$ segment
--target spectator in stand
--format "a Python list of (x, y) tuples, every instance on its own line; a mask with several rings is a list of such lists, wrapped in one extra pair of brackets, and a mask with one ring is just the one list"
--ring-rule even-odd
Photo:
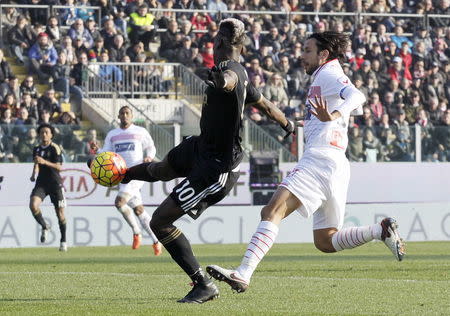
[(264, 88), (263, 93), (264, 96), (281, 110), (284, 112), (287, 117), (294, 113), (286, 113), (290, 111), (288, 107), (289, 99), (285, 90), (283, 83), (283, 79), (280, 73), (274, 73), (270, 78), (270, 79)]
[[(209, 0), (208, 3), (207, 9), (210, 10), (219, 11), (224, 12), (222, 11), (227, 11), (228, 9), (227, 5), (221, 0)], [(215, 13), (211, 13), (211, 18), (214, 19), (216, 18), (216, 14)]]
[(34, 78), (31, 76), (26, 76), (20, 85), (19, 90), (20, 88), (20, 95), (23, 96), (23, 94), (27, 93), (28, 94), (32, 97), (30, 98), (37, 99), (39, 96), (39, 94), (36, 87), (34, 83)]
[(83, 45), (86, 49), (90, 49), (93, 45), (94, 41), (89, 31), (84, 27), (84, 23), (82, 19), (79, 18), (75, 20), (68, 32), (68, 34), (74, 43), (77, 39), (81, 39)]
[(438, 99), (445, 98), (445, 92), (443, 83), (441, 81), (441, 77), (436, 74), (432, 74), (432, 75), (428, 77), (426, 82), (423, 88), (424, 90), (425, 99), (438, 98)]
[[(182, 37), (183, 40), (186, 37), (190, 37), (192, 41), (196, 39), (194, 32), (193, 34), (192, 26), (191, 22), (189, 20), (185, 20), (180, 22), (180, 34)], [(204, 35), (203, 35), (202, 38), (206, 36)], [(208, 25), (208, 29), (209, 31), (209, 27)], [(213, 23), (215, 23), (214, 21)]]
[(32, 98), (30, 94), (26, 92), (22, 94), (21, 102), (20, 104), (20, 108), (25, 108), (28, 110), (29, 116), (29, 117), (35, 119), (33, 120), (37, 121), (39, 116), (38, 113), (37, 104), (37, 100)]
[(380, 122), (382, 116), (385, 112), (385, 110), (380, 100), (379, 94), (376, 92), (372, 92), (369, 99), (368, 106), (371, 110), (372, 116), (374, 119), (376, 123)]
[(15, 125), (13, 132), (13, 135), (18, 137), (20, 140), (24, 139), (27, 132), (30, 126), (34, 126), (36, 124), (36, 120), (33, 118), (29, 117), (29, 114), (27, 108), (23, 107), (18, 111), (18, 116), (14, 123)]
[(0, 101), (4, 100), (5, 96), (11, 94), (15, 97), (16, 100), (20, 99), (20, 88), (18, 82), (18, 80), (16, 76), (13, 75), (8, 78), (8, 81), (0, 85)]
[(72, 39), (68, 36), (64, 36), (62, 39), (60, 50), (61, 51), (65, 52), (67, 57), (68, 63), (72, 66), (76, 64), (77, 62), (77, 57), (76, 52), (72, 44)]
[(70, 100), (70, 87), (69, 76), (71, 71), (70, 67), (67, 63), (67, 58), (65, 52), (60, 52), (58, 56), (58, 61), (52, 69), (51, 75), (53, 79), (54, 85), (55, 90), (63, 92), (63, 103), (68, 103)]
[(9, 77), (13, 76), (10, 66), (6, 59), (4, 58), (4, 54), (2, 49), (0, 49), (0, 85), (8, 81), (9, 79)]
[(116, 27), (113, 20), (112, 19), (108, 19), (103, 22), (103, 28), (100, 32), (101, 37), (104, 39), (105, 47), (107, 48), (112, 46), (114, 42), (114, 37), (119, 34), (121, 34), (121, 33)]
[(39, 141), (37, 135), (36, 129), (32, 127), (33, 128), (28, 128), (26, 135), (23, 140), (20, 141), (17, 146), (16, 146), (14, 155), (18, 157), (19, 162), (32, 162), (33, 160), (32, 156), (34, 147), (39, 145)]
[(94, 11), (93, 9), (89, 9), (86, 7), (91, 5), (90, 4), (88, 1), (89, 0), (78, 0), (77, 3), (75, 11), (75, 14), (77, 19), (81, 19), (82, 21), (86, 21), (88, 18), (93, 17), (94, 13)]
[(46, 124), (50, 124), (51, 122), (51, 117), (50, 112), (45, 109), (44, 109), (40, 112), (39, 113), (39, 117), (38, 124), (36, 125)]
[(214, 43), (214, 40), (218, 32), (218, 28), (216, 22), (212, 21), (208, 26), (208, 32), (201, 37), (198, 41), (198, 47), (200, 48), (205, 46), (205, 44), (209, 42)]
[(413, 37), (414, 47), (419, 43), (422, 43), (424, 47), (424, 51), (426, 52), (430, 51), (433, 47), (432, 39), (431, 38), (427, 28), (424, 26), (420, 26), (418, 30)]
[(87, 130), (86, 136), (83, 140), (83, 152), (82, 152), (85, 157), (86, 162), (87, 161), (92, 158), (96, 155), (96, 151), (93, 150), (93, 145), (97, 145), (98, 148), (100, 148), (100, 142), (97, 137), (97, 133), (96, 129), (92, 128), (91, 128)]
[(97, 24), (94, 18), (92, 17), (91, 17), (87, 19), (86, 24), (86, 28), (89, 32), (95, 43), (96, 40), (102, 37), (99, 30), (98, 29)]
[(363, 138), (360, 134), (360, 129), (357, 127), (353, 127), (349, 129), (349, 145), (347, 150), (347, 154), (350, 161), (360, 162), (364, 161), (365, 155), (364, 156)]
[(209, 69), (210, 69), (214, 66), (213, 49), (213, 43), (206, 43), (206, 44), (202, 52), (201, 51), (201, 55), (203, 59), (203, 66)]
[(177, 53), (177, 61), (192, 69), (192, 70), (201, 65), (203, 60), (201, 57), (201, 62), (197, 57), (200, 55), (194, 55), (194, 53), (192, 47), (192, 42), (191, 38), (187, 36), (183, 40), (183, 47), (178, 50)]
[(372, 129), (368, 128), (365, 128), (363, 134), (363, 150), (366, 162), (377, 162), (377, 157), (380, 152), (381, 147), (381, 143), (375, 135)]
[(260, 76), (261, 80), (261, 81), (264, 85), (266, 80), (265, 81), (264, 73), (260, 65), (258, 58), (252, 58), (250, 61), (250, 67), (247, 68), (247, 73), (250, 81), (252, 81), (254, 76), (256, 76), (256, 75)]
[(8, 31), (8, 42), (10, 45), (10, 49), (16, 58), (19, 63), (24, 64), (25, 60), (24, 61), (24, 56), (26, 56), (28, 52), (28, 49), (32, 46), (35, 41), (35, 37), (31, 29), (28, 24), (27, 19), (22, 16), (17, 19), (16, 25)]
[[(98, 56), (106, 50), (104, 46), (104, 42), (103, 38), (100, 37), (96, 39), (95, 42), (94, 46), (88, 51), (88, 56), (96, 56), (93, 58), (98, 59)], [(108, 52), (109, 54), (109, 51)]]
[(63, 25), (69, 26), (73, 24), (75, 22), (76, 18), (76, 13), (75, 9), (74, 0), (66, 0), (65, 6), (66, 4), (67, 8), (59, 9), (58, 12), (58, 17), (60, 21), (60, 24)]
[(450, 52), (447, 51), (448, 47), (447, 44), (444, 39), (440, 38), (438, 38), (434, 43), (433, 49), (430, 52), (430, 58), (432, 62), (433, 63), (437, 63), (438, 67), (442, 67), (445, 62), (449, 62), (450, 60)]
[(412, 56), (410, 52), (411, 50), (409, 44), (406, 42), (402, 42), (400, 51), (399, 52), (399, 57), (402, 59), (403, 65), (405, 68), (406, 69), (411, 70), (412, 62)]
[(123, 37), (121, 34), (117, 34), (114, 38), (114, 42), (111, 46), (106, 48), (109, 52), (110, 61), (113, 62), (118, 62), (122, 60), (126, 54), (126, 50), (127, 48)]
[(30, 61), (30, 69), (31, 73), (37, 74), (40, 80), (46, 83), (50, 76), (51, 71), (52, 67), (56, 64), (57, 58), (57, 52), (53, 45), (49, 39), (48, 34), (44, 33), (40, 33), (38, 36), (37, 42), (31, 47), (28, 54)]
[(398, 25), (394, 27), (394, 35), (391, 36), (391, 41), (395, 43), (397, 48), (400, 49), (402, 45), (403, 41), (407, 43), (409, 47), (413, 47), (413, 43), (408, 37), (404, 36), (404, 31), (402, 26)]
[(280, 52), (282, 46), (281, 45), (281, 38), (278, 29), (275, 25), (272, 25), (269, 29), (269, 33), (264, 36), (261, 44), (267, 46), (272, 47), (273, 54), (274, 53)]
[(10, 94), (6, 95), (2, 102), (0, 106), (1, 109), (11, 109), (13, 117), (15, 117), (15, 119), (18, 115), (19, 105), (13, 94)]
[[(122, 81), (123, 75), (121, 69), (114, 65), (110, 64), (108, 65), (100, 65), (98, 75), (106, 81), (114, 85), (120, 85)], [(109, 61), (109, 56), (107, 51), (105, 51), (100, 54), (99, 62), (106, 63)]]
[(38, 113), (43, 113), (41, 112), (46, 111), (50, 114), (50, 118), (54, 117), (55, 114), (59, 114), (62, 112), (61, 107), (57, 99), (56, 100), (55, 90), (53, 89), (48, 89), (45, 94), (38, 99), (37, 108), (38, 106)]
[(366, 49), (364, 48), (358, 48), (355, 53), (355, 57), (352, 59), (350, 59), (350, 62), (356, 64), (356, 69), (358, 69), (360, 68), (362, 64), (365, 60), (364, 56), (366, 55)]
[(410, 72), (408, 68), (404, 68), (402, 58), (398, 56), (395, 56), (393, 60), (390, 67), (389, 66), (388, 72), (392, 81), (399, 81), (403, 78), (405, 78), (412, 81), (412, 77)]
[(49, 37), (51, 40), (55, 45), (59, 43), (62, 37), (62, 34), (60, 29), (58, 20), (56, 16), (50, 16), (48, 19), (45, 31), (45, 33), (49, 35)]
[(140, 6), (144, 4), (145, 4), (145, 0), (137, 0), (133, 1), (126, 1), (127, 3), (125, 8), (125, 12), (127, 16), (131, 15), (133, 13), (137, 12), (139, 7)]
[[(84, 53), (88, 54), (88, 48), (86, 47), (82, 37), (80, 36), (76, 38), (75, 39), (73, 42), (73, 46), (75, 53), (76, 56), (78, 56), (82, 53)], [(97, 57), (94, 53), (93, 55), (93, 59), (95, 59)]]
[(143, 42), (145, 50), (150, 50), (149, 45), (150, 42), (154, 42), (157, 34), (156, 31), (156, 23), (155, 16), (148, 12), (148, 7), (145, 3), (139, 6), (138, 11), (130, 14), (129, 27), (129, 37), (132, 43)]
[(372, 79), (374, 83), (374, 86), (377, 90), (378, 86), (378, 80), (376, 75), (374, 71), (371, 70), (371, 63), (369, 60), (365, 60), (361, 65), (360, 69), (356, 72), (356, 75), (362, 76), (361, 77), (365, 85), (368, 85), (369, 79)]
[(274, 73), (279, 72), (280, 72), (280, 69), (275, 65), (272, 57), (270, 56), (265, 56), (263, 59), (262, 65), (261, 68), (266, 78), (270, 78)]
[(129, 47), (126, 52), (127, 56), (129, 56), (132, 62), (136, 62), (137, 58), (140, 54), (145, 53), (144, 48), (144, 44), (141, 42), (139, 42)]
[[(448, 0), (437, 0), (436, 5), (435, 14), (446, 15), (450, 15), (450, 1)], [(430, 24), (434, 27), (448, 27), (449, 23), (448, 22), (448, 18), (434, 17), (436, 18), (430, 18)]]
[(398, 57), (398, 53), (399, 51), (395, 42), (391, 41), (387, 43), (387, 50), (385, 50), (385, 55), (386, 65), (389, 66), (392, 62), (395, 57)]
[(374, 120), (373, 119), (370, 107), (366, 106), (364, 106), (363, 109), (363, 115), (355, 118), (355, 124), (361, 128), (367, 126), (367, 122), (370, 120)]
[(3, 34), (4, 34), (8, 33), (10, 29), (14, 27), (14, 25), (16, 25), (18, 17), (20, 16), (19, 12), (13, 7), (7, 7), (0, 12), (1, 16), (1, 20), (3, 25), (0, 27), (3, 27)]
[(178, 24), (176, 20), (170, 20), (167, 31), (160, 34), (160, 39), (161, 43), (159, 49), (159, 55), (164, 58), (165, 58), (169, 61), (174, 61), (176, 57), (176, 51), (181, 45), (180, 36), (178, 36)]
[[(192, 26), (193, 30), (207, 30), (207, 29), (209, 25), (212, 21), (211, 17), (206, 13), (201, 12), (198, 12), (194, 13), (191, 19)], [(199, 39), (204, 34), (200, 33), (196, 33), (197, 39)]]

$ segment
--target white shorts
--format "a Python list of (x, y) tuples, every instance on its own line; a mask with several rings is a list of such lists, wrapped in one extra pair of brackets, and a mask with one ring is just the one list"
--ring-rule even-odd
[(286, 188), (299, 199), (302, 205), (297, 211), (304, 217), (310, 217), (313, 213), (313, 229), (335, 228), (339, 229), (343, 226), (350, 173), (349, 163), (344, 154), (332, 149), (319, 150), (315, 149), (309, 149), (300, 160), (296, 166), (289, 175), (285, 177), (280, 185)]
[(136, 180), (133, 180), (126, 184), (119, 183), (119, 191), (118, 196), (123, 197), (121, 198), (129, 199), (127, 203), (131, 208), (135, 208), (135, 207), (143, 204), (141, 193), (141, 189), (145, 182)]

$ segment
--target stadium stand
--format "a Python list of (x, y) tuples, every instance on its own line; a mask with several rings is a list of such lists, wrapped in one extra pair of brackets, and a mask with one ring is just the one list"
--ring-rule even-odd
[[(17, 145), (18, 130), (30, 145), (35, 140), (34, 125), (48, 120), (60, 126), (60, 140), (68, 162), (90, 156), (82, 144), (91, 137), (85, 131), (93, 126), (90, 122), (79, 122), (83, 95), (83, 69), (89, 67), (126, 97), (141, 98), (172, 97), (171, 93), (192, 84), (193, 80), (179, 74), (186, 70), (204, 79), (212, 62), (212, 42), (217, 31), (217, 24), (222, 18), (235, 17), (244, 21), (249, 33), (242, 63), (247, 67), (251, 81), (291, 118), (301, 118), (310, 77), (306, 75), (301, 62), (302, 44), (310, 32), (330, 30), (345, 32), (352, 36), (344, 65), (345, 72), (366, 95), (368, 100), (362, 117), (353, 118), (350, 130), (349, 158), (353, 161), (416, 161), (418, 154), (421, 161), (450, 161), (450, 112), (448, 105), (450, 98), (450, 2), (446, 0), (403, 0), (334, 1), (312, 0), (229, 0), (168, 0), (159, 2), (155, 0), (65, 0), (1, 1), (1, 34), (4, 56), (0, 52), (0, 102), (1, 106), (0, 161), (28, 161), (26, 144)], [(268, 131), (296, 156), (296, 139), (283, 140), (280, 132), (263, 118), (256, 109), (247, 109), (248, 120)], [(186, 67), (167, 76), (161, 67), (144, 65), (149, 62), (183, 63)], [(420, 152), (416, 149), (418, 140), (421, 144)]]

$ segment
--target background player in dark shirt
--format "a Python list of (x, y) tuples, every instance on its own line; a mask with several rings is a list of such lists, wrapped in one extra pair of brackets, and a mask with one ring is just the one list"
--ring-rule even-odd
[(254, 105), (270, 118), (278, 122), (287, 133), (294, 132), (294, 124), (287, 120), (282, 112), (274, 105), (262, 96), (250, 83), (244, 67), (238, 63), (245, 38), (244, 24), (236, 19), (226, 19), (221, 22), (214, 46), (215, 65), (207, 82), (200, 123), (201, 135), (190, 137), (171, 150), (161, 162), (144, 163), (130, 168), (123, 182), (128, 182), (133, 179), (148, 181), (166, 181), (179, 177), (185, 177), (155, 211), (150, 224), (153, 231), (175, 261), (193, 281), (193, 288), (185, 297), (178, 301), (182, 303), (202, 303), (217, 297), (219, 293), (218, 288), (205, 274), (193, 253), (190, 243), (185, 236), (173, 223), (187, 213), (195, 219), (209, 206), (221, 201), (232, 188), (238, 179), (239, 165), (242, 159), (241, 137), (244, 105)]
[[(46, 240), (50, 226), (46, 224), (41, 212), (40, 206), (45, 197), (49, 195), (54, 206), (58, 220), (61, 234), (60, 245), (59, 251), (67, 251), (66, 236), (66, 220), (64, 214), (65, 202), (64, 191), (60, 175), (62, 160), (61, 149), (58, 145), (53, 143), (52, 140), (54, 133), (54, 128), (48, 124), (43, 124), (38, 127), (38, 132), (40, 139), (40, 145), (33, 148), (33, 154), (34, 166), (30, 180), (36, 183), (30, 197), (30, 208), (33, 215), (36, 220), (42, 227), (41, 235), (40, 239), (43, 244)], [(38, 172), (37, 180), (35, 177)]]

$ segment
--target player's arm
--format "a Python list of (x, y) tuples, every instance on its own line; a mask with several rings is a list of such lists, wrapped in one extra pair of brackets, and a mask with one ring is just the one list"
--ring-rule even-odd
[(30, 181), (34, 182), (36, 179), (36, 175), (39, 171), (39, 165), (38, 163), (34, 163), (32, 171), (32, 174), (30, 178)]
[(308, 99), (313, 109), (311, 109), (311, 114), (315, 115), (320, 121), (325, 122), (334, 120), (339, 118), (342, 116), (349, 116), (351, 112), (360, 107), (366, 100), (365, 95), (352, 85), (350, 85), (343, 88), (340, 93), (341, 98), (345, 100), (338, 108), (331, 113), (328, 110), (328, 104), (326, 100), (322, 97), (315, 96), (314, 99)]
[(47, 166), (51, 168), (58, 170), (56, 171), (60, 171), (62, 170), (62, 166), (61, 163), (57, 162), (54, 163), (39, 156), (36, 156), (34, 160), (35, 164), (36, 165), (40, 165)]
[(156, 148), (154, 142), (152, 138), (148, 132), (147, 131), (144, 140), (144, 154), (145, 152), (144, 162), (152, 162), (155, 157), (156, 153)]
[(250, 103), (246, 104), (256, 108), (262, 112), (268, 117), (272, 120), (277, 122), (287, 133), (285, 137), (289, 136), (291, 133), (295, 133), (295, 124), (291, 121), (286, 118), (284, 114), (279, 108), (266, 98), (262, 94), (257, 102)]

